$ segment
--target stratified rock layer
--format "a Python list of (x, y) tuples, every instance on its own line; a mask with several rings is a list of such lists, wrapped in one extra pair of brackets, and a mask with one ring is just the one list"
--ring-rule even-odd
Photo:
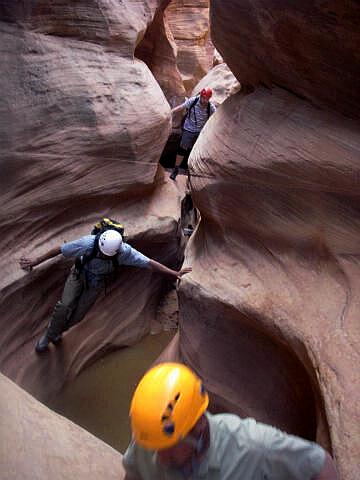
[(148, 332), (167, 278), (135, 269), (122, 269), (119, 281), (93, 308), (85, 320), (67, 334), (62, 346), (41, 358), (33, 354), (34, 343), (46, 326), (53, 306), (60, 294), (70, 263), (59, 257), (35, 268), (31, 274), (21, 271), (18, 262), (21, 255), (37, 257), (53, 247), (88, 233), (101, 216), (110, 216), (123, 222), (130, 242), (145, 253), (171, 266), (177, 266), (179, 248), (177, 232), (182, 190), (164, 183), (158, 161), (170, 130), (170, 110), (163, 93), (147, 66), (133, 57), (136, 46), (140, 43), (148, 26), (167, 3), (155, 0), (143, 2), (94, 1), (89, 2), (45, 1), (0, 6), (0, 35), (3, 67), (0, 76), (0, 87), (5, 93), (0, 108), (1, 188), (0, 238), (1, 296), (0, 370), (43, 401), (52, 395), (90, 362), (111, 349), (133, 343)]
[(211, 69), (200, 81), (195, 87), (192, 93), (194, 95), (198, 94), (203, 88), (210, 87), (212, 88), (213, 94), (210, 101), (217, 106), (225, 101), (225, 99), (241, 90), (241, 86), (233, 74), (225, 63), (220, 63)]
[(57, 480), (68, 478), (83, 480), (90, 478), (97, 480), (120, 480), (124, 478), (124, 472), (122, 466), (121, 455), (103, 442), (76, 425), (51, 411), (2, 375), (0, 375), (0, 423), (1, 431), (0, 454), (0, 463), (1, 479), (6, 480), (43, 480), (51, 478)]
[(186, 92), (189, 94), (199, 80), (209, 71), (213, 64), (214, 48), (210, 40), (209, 17), (209, 0), (172, 0), (167, 8), (166, 13), (170, 28), (173, 34), (177, 48), (177, 65), (182, 77), (183, 82)]
[(206, 125), (190, 157), (191, 185), (194, 200), (201, 213), (201, 224), (190, 242), (186, 262), (193, 266), (193, 274), (183, 280), (180, 298), (180, 352), (182, 357), (202, 375), (215, 400), (215, 408), (228, 408), (243, 415), (250, 415), (294, 433), (315, 439), (333, 451), (343, 480), (350, 480), (359, 476), (358, 456), (360, 449), (360, 384), (356, 366), (360, 360), (360, 333), (358, 317), (360, 291), (359, 248), (360, 221), (358, 203), (359, 188), (360, 126), (340, 115), (318, 110), (281, 89), (260, 89), (244, 98), (239, 94), (225, 101)]
[(292, 2), (280, 0), (211, 0), (210, 18), (211, 22), (212, 40), (231, 70), (243, 86), (263, 84), (271, 85), (276, 84), (288, 89), (310, 100), (315, 104), (325, 105), (352, 115), (359, 117), (360, 91), (359, 85), (360, 71), (360, 58), (358, 54), (358, 46), (360, 42), (360, 6), (358, 1), (338, 1), (316, 2), (312, 1)]

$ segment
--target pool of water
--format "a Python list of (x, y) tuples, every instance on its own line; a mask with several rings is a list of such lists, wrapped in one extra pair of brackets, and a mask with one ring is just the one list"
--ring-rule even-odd
[(175, 332), (171, 331), (148, 336), (135, 346), (122, 349), (108, 355), (85, 370), (72, 382), (63, 389), (48, 405), (53, 410), (81, 426), (119, 451), (123, 453), (129, 442), (131, 434), (128, 413), (132, 394), (140, 378), (156, 359), (171, 340)]

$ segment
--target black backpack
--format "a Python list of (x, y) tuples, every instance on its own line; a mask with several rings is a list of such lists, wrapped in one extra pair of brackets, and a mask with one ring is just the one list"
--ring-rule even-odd
[[(191, 104), (183, 118), (181, 124), (182, 129), (186, 119), (186, 118), (190, 118), (191, 110), (195, 108), (195, 106), (198, 102), (200, 98), (200, 95), (197, 95), (193, 102)], [(211, 102), (209, 101), (207, 105), (207, 110), (208, 120), (211, 114)], [(195, 109), (194, 111), (195, 123), (197, 123)]]
[[(98, 243), (100, 237), (102, 233), (108, 230), (115, 230), (121, 234), (124, 242), (125, 240), (124, 229), (123, 225), (115, 220), (108, 218), (102, 218), (99, 222), (95, 224), (91, 232), (91, 235), (95, 235), (95, 239), (94, 244), (92, 250), (89, 254), (76, 258), (75, 262), (75, 266), (76, 270), (80, 273), (88, 262), (94, 258), (98, 256), (99, 252), (100, 252)], [(114, 269), (118, 268), (117, 254), (105, 260), (111, 259), (113, 263)]]

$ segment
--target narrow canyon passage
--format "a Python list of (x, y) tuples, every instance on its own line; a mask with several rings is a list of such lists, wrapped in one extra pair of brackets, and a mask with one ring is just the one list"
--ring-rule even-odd
[[(209, 411), (250, 417), (313, 441), (331, 453), (342, 480), (360, 479), (360, 319), (360, 186), (360, 111), (359, 2), (291, 2), (284, 0), (105, 0), (73, 1), (31, 0), (23, 2), (0, 1), (1, 98), (0, 113), (0, 430), (0, 477), (6, 480), (89, 480), (123, 480), (122, 456), (130, 437), (128, 413), (131, 394), (142, 375), (155, 361), (181, 361), (201, 377), (210, 396)], [(93, 225), (106, 216), (124, 224), (126, 244), (176, 273), (170, 279), (156, 271), (129, 265), (120, 267), (120, 276), (99, 297), (81, 322), (65, 331), (62, 342), (41, 355), (33, 348), (43, 336), (74, 261), (60, 254), (48, 257), (48, 252), (90, 235)], [(190, 98), (194, 114), (205, 91), (212, 106), (194, 119), (193, 148), (185, 153), (178, 177), (168, 177), (179, 155), (185, 122), (190, 122)], [(31, 271), (22, 268), (21, 258), (42, 259)], [(181, 266), (193, 268), (176, 284), (176, 274)], [(169, 293), (177, 299), (160, 312)]]

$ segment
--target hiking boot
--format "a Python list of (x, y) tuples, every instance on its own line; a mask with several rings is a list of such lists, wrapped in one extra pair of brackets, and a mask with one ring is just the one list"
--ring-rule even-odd
[(175, 180), (177, 175), (178, 175), (179, 172), (179, 168), (177, 167), (175, 167), (172, 172), (170, 176), (170, 179)]
[(62, 334), (57, 335), (54, 339), (48, 339), (56, 346), (60, 344), (62, 340)]
[(57, 335), (54, 339), (50, 338), (47, 332), (45, 332), (42, 337), (38, 340), (35, 346), (35, 349), (37, 353), (43, 353), (48, 350), (48, 347), (50, 342), (54, 344), (55, 346), (59, 345), (62, 339), (62, 335)]
[(50, 340), (46, 331), (40, 338), (37, 342), (35, 346), (35, 351), (38, 353), (43, 353), (47, 351), (49, 346)]

